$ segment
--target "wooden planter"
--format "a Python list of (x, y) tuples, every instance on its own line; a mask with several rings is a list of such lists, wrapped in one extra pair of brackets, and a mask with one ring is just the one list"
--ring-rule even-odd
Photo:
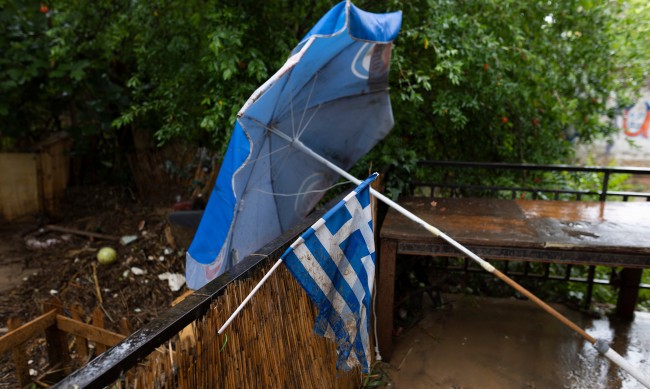
[[(10, 332), (0, 338), (0, 354), (10, 351), (20, 388), (30, 385), (32, 381), (46, 387), (53, 383), (57, 382), (72, 371), (76, 367), (85, 365), (90, 359), (122, 341), (131, 331), (125, 317), (120, 320), (120, 334), (104, 329), (104, 314), (98, 305), (93, 312), (91, 324), (86, 324), (81, 305), (77, 304), (64, 308), (62, 302), (55, 297), (44, 305), (42, 315), (24, 324), (16, 317), (10, 318), (7, 324)], [(44, 334), (48, 361), (48, 368), (40, 377), (34, 378), (30, 377), (28, 362), (30, 356), (26, 344), (42, 337)], [(88, 346), (89, 341), (94, 344), (94, 352)], [(71, 317), (65, 315), (64, 311), (70, 312)]]

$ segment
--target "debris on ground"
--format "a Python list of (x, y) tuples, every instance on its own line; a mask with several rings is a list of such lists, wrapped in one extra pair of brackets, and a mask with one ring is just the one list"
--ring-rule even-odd
[[(63, 219), (54, 221), (34, 218), (0, 225), (0, 335), (5, 334), (9, 318), (18, 317), (25, 323), (41, 315), (43, 303), (55, 296), (68, 306), (79, 303), (83, 309), (82, 319), (88, 321), (97, 306), (107, 314), (106, 329), (119, 332), (120, 319), (126, 318), (131, 329), (136, 330), (169, 308), (173, 300), (187, 290), (183, 278), (186, 247), (174, 241), (166, 218), (174, 202), (153, 204), (135, 200), (129, 188), (93, 186), (68, 188), (64, 206)], [(16, 387), (17, 381), (15, 377), (10, 352), (0, 356), (0, 389)], [(40, 376), (46, 368), (47, 360), (42, 342), (30, 343), (30, 372)], [(115, 253), (115, 259), (104, 264), (98, 261), (98, 254), (103, 247), (110, 247)]]

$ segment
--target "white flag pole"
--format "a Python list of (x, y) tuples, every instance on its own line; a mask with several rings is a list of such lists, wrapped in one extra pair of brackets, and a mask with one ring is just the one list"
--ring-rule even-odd
[[(240, 304), (234, 312), (230, 316), (217, 332), (220, 336), (231, 323), (235, 318), (243, 309), (246, 305), (258, 291), (261, 287), (268, 279), (277, 269), (283, 261), (283, 257), (282, 257), (276, 261), (276, 263), (269, 270), (248, 295)], [(290, 246), (291, 249), (295, 249), (299, 245), (305, 241), (299, 236)]]
[[(282, 256), (264, 276), (230, 316), (217, 332), (220, 336), (231, 323), (235, 318), (241, 312), (245, 306), (252, 298), (258, 291), (261, 287), (268, 279), (277, 269), (283, 261)], [(305, 241), (304, 240), (301, 235), (291, 244), (290, 248), (294, 249)], [(357, 194), (353, 191), (344, 198), (343, 201), (346, 201), (354, 195)], [(317, 223), (322, 222), (322, 218), (312, 226), (313, 228)], [(362, 182), (360, 181), (357, 185), (358, 185)], [(369, 186), (370, 190), (372, 188)]]
[[(283, 261), (283, 255), (264, 276), (230, 316), (217, 332), (220, 336), (257, 292), (268, 279), (277, 269)], [(303, 243), (304, 239), (300, 236), (291, 244), (290, 249), (294, 249)], [(347, 202), (352, 197), (356, 195), (356, 191), (352, 191), (341, 201)], [(376, 345), (375, 346), (377, 360), (382, 360)], [(314, 228), (319, 223), (323, 223), (323, 219), (321, 218), (311, 227)], [(376, 325), (376, 316), (375, 318), (375, 327)], [(357, 185), (361, 184), (360, 180)], [(369, 185), (368, 189), (372, 189)]]
[(275, 271), (280, 265), (284, 261), (281, 259), (279, 259), (255, 287), (249, 294), (221, 327), (218, 331), (218, 334), (221, 335), (234, 319), (257, 292), (261, 287)]
[[(430, 232), (435, 236), (443, 239), (476, 262), (487, 271), (508, 284), (580, 335), (610, 360), (626, 371), (644, 385), (650, 389), (650, 379), (641, 371), (623, 359), (620, 355), (610, 348), (605, 349), (602, 345), (605, 341), (594, 338), (581, 328), (533, 294), (474, 253), (447, 235), (374, 189), (370, 186), (371, 193), (376, 197), (409, 219), (415, 222)], [(291, 139), (286, 135), (269, 127), (271, 132), (287, 140), (293, 145), (347, 179), (358, 185), (363, 182), (318, 154), (305, 145), (298, 139)]]

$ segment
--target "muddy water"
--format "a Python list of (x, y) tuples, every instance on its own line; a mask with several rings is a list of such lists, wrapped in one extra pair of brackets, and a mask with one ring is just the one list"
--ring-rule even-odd
[(20, 284), (25, 277), (29, 277), (36, 270), (32, 269), (28, 269), (24, 267), (21, 260), (12, 254), (12, 249), (13, 249), (9, 243), (0, 241), (0, 293), (4, 292)]
[(15, 263), (0, 263), (0, 293), (4, 292), (18, 285), (22, 282), (36, 271), (35, 269), (29, 269), (25, 268), (21, 263), (13, 262)]
[[(441, 310), (434, 310), (428, 306), (423, 320), (396, 340), (394, 353), (387, 371), (394, 388), (500, 388), (554, 388), (637, 389), (643, 386), (597, 353), (589, 343), (536, 306), (527, 301), (454, 296), (447, 296), (447, 301), (454, 301)], [(593, 336), (607, 340), (614, 349), (633, 365), (650, 375), (650, 313), (637, 312), (634, 322), (624, 323), (614, 319), (595, 319), (557, 304), (555, 308)]]

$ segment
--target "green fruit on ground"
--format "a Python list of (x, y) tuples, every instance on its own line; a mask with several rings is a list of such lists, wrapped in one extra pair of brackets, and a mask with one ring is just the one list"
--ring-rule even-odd
[(113, 263), (117, 258), (117, 254), (115, 250), (113, 248), (109, 247), (102, 247), (97, 254), (97, 258), (100, 264), (105, 265), (107, 265)]

